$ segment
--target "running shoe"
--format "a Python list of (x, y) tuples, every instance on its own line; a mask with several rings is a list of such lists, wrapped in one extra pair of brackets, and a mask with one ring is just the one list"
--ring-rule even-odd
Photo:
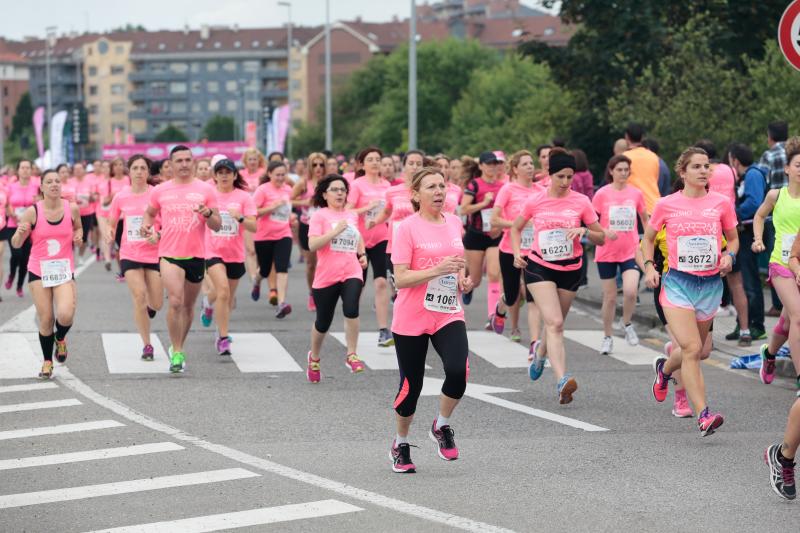
[(388, 347), (393, 346), (395, 342), (393, 336), (387, 328), (383, 328), (379, 330), (378, 346), (383, 347)]
[(6, 282), (5, 282), (4, 286), (6, 290), (10, 290), (12, 286), (14, 280), (14, 276), (9, 275)]
[(170, 364), (169, 371), (173, 373), (183, 373), (185, 370), (185, 356), (183, 352), (171, 352), (170, 359)]
[(24, 293), (22, 287), (18, 287), (16, 291), (18, 298), (22, 298), (24, 297)]
[(672, 412), (673, 416), (680, 418), (688, 418), (692, 417), (693, 413), (688, 401), (686, 390), (674, 390), (674, 399)]
[(613, 338), (609, 336), (604, 336), (601, 343), (600, 352), (601, 355), (608, 355), (612, 352), (613, 348)]
[(157, 312), (153, 309), (148, 306), (147, 307), (147, 313), (150, 319), (156, 318), (155, 317)]
[(108, 261), (106, 261), (105, 264), (105, 270), (109, 272), (111, 271), (111, 263)]
[(654, 397), (657, 402), (663, 402), (668, 394), (668, 385), (672, 375), (668, 375), (663, 372), (663, 367), (668, 358), (659, 356), (653, 361), (653, 367), (655, 372), (655, 376), (652, 388), (652, 392)]
[(576, 380), (568, 374), (565, 374), (558, 383), (557, 387), (559, 398), (559, 404), (567, 404), (571, 403), (573, 398), (572, 396), (578, 387)]
[(278, 303), (278, 294), (276, 289), (270, 289), (269, 292), (269, 303), (275, 307)]
[(529, 364), (534, 358), (534, 353), (535, 355), (537, 349), (540, 342), (539, 340), (533, 340), (530, 344), (529, 349), (528, 360)]
[(120, 283), (125, 283), (125, 279), (124, 275), (120, 272), (121, 273), (116, 273), (116, 281)]
[(536, 352), (540, 341), (535, 341), (531, 349), (533, 354), (533, 358), (530, 363), (528, 370), (529, 376), (532, 381), (538, 380), (541, 376), (543, 372), (545, 364), (545, 358), (539, 356)]
[(219, 356), (226, 356), (231, 355), (231, 351), (230, 346), (231, 345), (229, 337), (218, 337), (216, 341), (216, 346), (217, 352)]
[(757, 327), (752, 327), (751, 330), (751, 336), (753, 340), (763, 340), (767, 338), (767, 334), (764, 330)]
[(740, 331), (740, 334), (738, 342), (738, 346), (745, 347), (751, 346), (753, 339), (752, 335), (749, 333), (741, 333)]
[(484, 327), (484, 330), (488, 331), (492, 331), (493, 329), (491, 318), (491, 317), (492, 316), (488, 317), (487, 321)]
[(148, 345), (145, 345), (142, 352), (141, 359), (145, 361), (153, 361), (154, 359), (154, 349), (152, 345), (150, 344), (146, 344)]
[(495, 333), (502, 334), (505, 326), (506, 314), (500, 314), (496, 306), (495, 312), (490, 317), (490, 322), (491, 326)]
[(360, 359), (356, 353), (347, 354), (345, 363), (347, 367), (351, 373), (359, 373), (364, 371), (365, 367), (364, 363)]
[(454, 440), (454, 433), (452, 429), (449, 425), (444, 425), (438, 429), (436, 427), (436, 420), (434, 420), (429, 433), (430, 438), (437, 444), (437, 452), (440, 458), (447, 461), (450, 461), (458, 459), (459, 452)]
[(627, 324), (629, 325), (624, 326), (624, 330), (625, 338), (626, 342), (631, 346), (635, 346), (639, 344), (639, 339), (637, 334), (632, 324)]
[(57, 339), (55, 343), (56, 347), (56, 351), (55, 355), (56, 359), (59, 363), (63, 363), (67, 360), (68, 353), (66, 339), (59, 341)]
[(306, 372), (308, 381), (312, 383), (319, 383), (321, 377), (320, 368), (320, 359), (312, 359), (310, 350), (307, 356), (307, 372)]
[(796, 498), (796, 489), (794, 471), (795, 463), (784, 458), (783, 462), (778, 456), (778, 453), (781, 448), (781, 443), (770, 445), (765, 451), (764, 457), (766, 463), (770, 469), (770, 484), (774, 492), (784, 499), (793, 500)]
[(513, 342), (521, 343), (521, 332), (518, 328), (514, 328), (511, 333), (510, 336), (510, 340)]
[(204, 307), (202, 311), (201, 317), (201, 321), (204, 327), (210, 327), (213, 319), (213, 311), (214, 311), (213, 307)]
[(95, 253), (96, 261), (100, 262), (100, 257), (101, 253), (99, 247), (97, 248), (95, 248)]
[(307, 307), (309, 312), (316, 312), (316, 305), (313, 296), (313, 294), (309, 294)]
[(416, 468), (411, 460), (410, 449), (411, 445), (407, 443), (402, 443), (396, 446), (394, 439), (390, 451), (390, 458), (393, 464), (392, 470), (397, 473), (416, 473)]
[(723, 424), (724, 420), (722, 415), (718, 413), (711, 413), (707, 406), (701, 413), (698, 419), (698, 425), (702, 436), (704, 437), (713, 434), (717, 428), (718, 428)]
[(767, 356), (768, 344), (763, 344), (760, 349), (760, 353), (762, 364), (759, 372), (760, 378), (763, 384), (771, 384), (774, 379), (776, 371), (776, 362), (775, 358), (768, 358)]
[(53, 365), (52, 361), (44, 360), (42, 368), (38, 376), (41, 379), (50, 379), (53, 374)]
[(280, 319), (284, 318), (292, 312), (292, 308), (290, 304), (283, 302), (278, 307), (276, 311), (276, 318)]
[(253, 301), (258, 301), (260, 298), (260, 293), (261, 289), (259, 284), (254, 284), (251, 291), (251, 297)]
[(473, 295), (471, 290), (470, 292), (466, 292), (462, 293), (462, 301), (464, 305), (470, 305)]

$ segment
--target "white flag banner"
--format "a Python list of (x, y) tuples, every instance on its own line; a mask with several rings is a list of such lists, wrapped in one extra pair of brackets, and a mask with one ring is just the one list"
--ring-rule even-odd
[(53, 115), (50, 127), (50, 166), (55, 166), (66, 162), (66, 156), (64, 148), (64, 129), (68, 115), (68, 111), (59, 111)]

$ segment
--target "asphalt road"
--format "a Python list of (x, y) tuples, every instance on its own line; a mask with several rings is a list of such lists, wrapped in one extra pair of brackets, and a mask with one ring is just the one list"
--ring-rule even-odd
[[(797, 531), (800, 504), (783, 502), (771, 492), (762, 456), (765, 446), (779, 440), (796, 391), (787, 379), (765, 387), (752, 374), (726, 370), (723, 362), (703, 365), (711, 406), (727, 417), (718, 433), (702, 439), (692, 419), (676, 419), (670, 413), (672, 394), (664, 404), (656, 404), (651, 396), (652, 370), (648, 364), (629, 364), (662, 342), (657, 332), (640, 331), (642, 349), (629, 350), (618, 337), (619, 358), (601, 357), (592, 346), (568, 340), (568, 365), (580, 385), (573, 404), (560, 407), (550, 369), (536, 384), (528, 379), (524, 360), (508, 341), (498, 337), (470, 359), (470, 389), (451, 420), (461, 455), (457, 462), (440, 461), (426, 432), (438, 408), (436, 395), (422, 396), (410, 438), (418, 474), (392, 474), (387, 450), (394, 434), (391, 404), (399, 381), (396, 369), (371, 369), (354, 376), (344, 366), (344, 347), (329, 335), (322, 356), (322, 383), (309, 385), (302, 370), (247, 372), (245, 362), (221, 358), (214, 353), (214, 331), (196, 323), (187, 343), (187, 373), (110, 373), (107, 356), (119, 360), (120, 343), (104, 349), (103, 334), (135, 333), (127, 288), (94, 263), (78, 279), (78, 314), (69, 338), (70, 356), (65, 366), (56, 365), (56, 378), (40, 389), (33, 377), (10, 377), (10, 368), (39, 370), (32, 354), (39, 354), (29, 300), (3, 290), (0, 306), (0, 529), (4, 531), (90, 531), (150, 524), (158, 531), (210, 531), (238, 527), (253, 531), (593, 531)], [(278, 321), (266, 299), (250, 301), (248, 282), (241, 285), (232, 324), (234, 354), (248, 333), (270, 333), (303, 371), (313, 315), (307, 311), (303, 265), (294, 264), (290, 282), (291, 316)], [(568, 318), (567, 329), (588, 332), (599, 329), (595, 310), (577, 308)], [(486, 310), (484, 285), (467, 310), (469, 331), (481, 331)], [(378, 336), (369, 288), (362, 298), (362, 332), (371, 343)], [(431, 348), (427, 377), (443, 379), (441, 364)], [(169, 344), (162, 312), (153, 325), (164, 347)], [(342, 331), (341, 315), (337, 314), (332, 331)]]

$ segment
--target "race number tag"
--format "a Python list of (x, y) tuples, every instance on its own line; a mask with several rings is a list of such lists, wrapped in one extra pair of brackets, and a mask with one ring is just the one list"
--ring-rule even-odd
[(125, 216), (125, 226), (127, 242), (137, 242), (146, 241), (145, 237), (141, 235), (141, 231), (143, 220), (143, 216)]
[(46, 288), (58, 286), (72, 280), (72, 274), (70, 270), (70, 263), (69, 259), (56, 259), (54, 260), (44, 260), (40, 261), (41, 275), (42, 286)]
[[(346, 253), (356, 253), (359, 240), (359, 233), (357, 229), (348, 223), (347, 228), (331, 240), (330, 244), (330, 248), (332, 251)], [(336, 227), (337, 223), (332, 223), (332, 228)]]
[(781, 259), (784, 264), (788, 263), (792, 247), (796, 238), (796, 234), (787, 234), (782, 236)]
[(520, 248), (523, 250), (529, 250), (531, 249), (534, 237), (534, 229), (532, 225), (528, 224), (523, 229), (521, 233), (521, 244)]
[(700, 272), (712, 270), (717, 266), (718, 262), (717, 241), (715, 235), (697, 235), (693, 236), (678, 236), (677, 240), (678, 250), (678, 262), (677, 266), (679, 271), (688, 272)]
[(233, 237), (239, 235), (239, 226), (238, 221), (231, 217), (227, 211), (220, 211), (221, 223), (220, 229), (216, 231), (212, 231), (212, 235), (219, 237)]
[(365, 215), (365, 221), (373, 221), (378, 218), (378, 217), (383, 210), (385, 205), (385, 200), (380, 200), (378, 205), (367, 211)]
[(636, 212), (634, 206), (611, 206), (609, 209), (609, 229), (623, 232), (634, 231), (636, 227)]
[(86, 194), (77, 194), (76, 197), (77, 202), (79, 206), (87, 206), (89, 203), (90, 199), (90, 195)]
[(562, 229), (556, 229), (540, 231), (538, 235), (539, 246), (543, 259), (547, 261), (551, 261), (569, 259), (573, 258), (573, 240), (567, 240), (566, 236), (568, 229), (560, 228)]
[(458, 281), (455, 273), (438, 277), (428, 282), (424, 299), (424, 308), (430, 311), (445, 313), (453, 313), (461, 311), (461, 305), (458, 296)]
[(480, 211), (482, 223), (482, 231), (485, 233), (489, 233), (492, 228), (491, 223), (493, 208), (489, 208), (487, 209), (483, 209)]
[(23, 206), (22, 207), (18, 207), (14, 209), (14, 213), (17, 219), (19, 220), (27, 209), (27, 207)]
[(291, 208), (289, 204), (285, 203), (274, 209), (270, 214), (270, 220), (277, 222), (288, 222), (291, 211)]

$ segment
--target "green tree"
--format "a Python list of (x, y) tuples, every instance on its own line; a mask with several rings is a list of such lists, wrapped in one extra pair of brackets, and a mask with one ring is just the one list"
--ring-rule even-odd
[(233, 118), (221, 115), (214, 115), (205, 125), (203, 131), (203, 137), (207, 138), (210, 141), (231, 141), (235, 140), (236, 130), (236, 124)]
[(774, 39), (770, 39), (765, 46), (766, 52), (763, 60), (746, 60), (748, 70), (750, 87), (753, 92), (751, 122), (755, 137), (750, 140), (755, 148), (766, 148), (766, 124), (776, 120), (784, 120), (788, 122), (792, 134), (800, 133), (800, 108), (797, 104), (800, 100), (800, 73), (787, 62)]
[(154, 137), (154, 142), (187, 142), (189, 139), (185, 132), (171, 124), (166, 127)]
[(15, 141), (28, 130), (32, 130), (33, 112), (30, 95), (30, 92), (25, 92), (20, 99), (15, 110), (12, 120), (12, 127), (9, 138), (10, 141)]

